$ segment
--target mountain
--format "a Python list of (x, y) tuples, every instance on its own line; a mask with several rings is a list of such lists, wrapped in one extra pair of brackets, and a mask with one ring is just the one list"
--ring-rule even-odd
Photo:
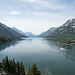
[(0, 23), (0, 35), (4, 36), (17, 37), (17, 38), (21, 37), (25, 37), (25, 36), (15, 31), (9, 27), (4, 24)]
[(50, 34), (47, 36), (45, 37), (50, 38), (54, 38), (61, 39), (59, 38), (63, 39), (67, 39), (67, 38), (71, 39), (75, 39), (75, 19), (71, 19), (67, 21), (64, 23), (64, 24), (57, 28)]
[(12, 27), (13, 30), (25, 36), (27, 35), (22, 31), (16, 28), (17, 27)]
[(31, 37), (36, 37), (38, 35), (35, 35), (31, 32), (25, 32), (26, 36)]
[(53, 27), (48, 30), (44, 32), (43, 32), (38, 36), (43, 37), (50, 35), (56, 28), (57, 27)]
[(12, 27), (13, 31), (14, 29), (15, 31), (20, 33), (25, 36), (31, 37), (35, 37), (37, 35), (35, 35), (31, 32), (24, 32), (14, 27)]

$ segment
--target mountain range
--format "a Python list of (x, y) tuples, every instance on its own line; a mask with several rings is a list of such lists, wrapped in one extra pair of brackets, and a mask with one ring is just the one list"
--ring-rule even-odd
[(36, 35), (31, 32), (25, 32), (26, 36), (31, 37), (37, 37), (37, 35)]
[[(45, 34), (44, 36), (41, 36), (47, 38), (67, 39), (68, 37), (69, 39), (75, 39), (75, 19), (71, 19), (67, 21), (62, 25), (60, 27), (56, 28), (52, 32), (48, 32), (49, 30), (45, 32), (43, 34)], [(49, 34), (47, 35), (47, 34)], [(45, 33), (46, 33), (46, 34)]]
[(17, 38), (22, 37), (27, 37), (23, 35), (22, 34), (15, 31), (9, 27), (4, 24), (0, 23), (0, 35), (4, 36), (17, 37)]
[[(67, 21), (59, 27), (53, 27), (46, 31), (47, 32), (42, 32), (39, 36), (39, 37), (52, 38), (63, 39), (67, 39), (67, 38), (71, 39), (75, 39), (75, 19), (71, 19)], [(12, 28), (9, 27), (4, 24), (0, 23), (0, 35), (4, 36), (17, 37), (36, 37), (36, 35), (35, 35), (30, 32), (24, 32), (14, 27)]]
[(20, 33), (25, 36), (30, 37), (36, 37), (36, 35), (35, 35), (31, 32), (24, 32), (20, 30), (15, 27), (12, 27), (13, 30)]
[(50, 35), (56, 28), (57, 27), (54, 27), (50, 28), (50, 29), (46, 31), (41, 33), (39, 36), (40, 37), (44, 37)]

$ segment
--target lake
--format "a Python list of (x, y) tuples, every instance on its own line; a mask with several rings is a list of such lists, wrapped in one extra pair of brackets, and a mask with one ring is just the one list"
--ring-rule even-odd
[[(48, 72), (48, 75), (75, 75), (75, 45), (65, 45), (51, 41), (50, 39), (42, 38), (26, 38), (26, 39), (18, 41), (14, 41), (0, 46), (0, 61), (7, 56), (9, 57), (9, 59), (15, 58), (15, 60), (18, 60), (23, 62), (26, 72), (30, 66), (35, 62), (37, 64), (37, 68), (40, 70), (42, 75), (47, 75)], [(61, 50), (60, 48), (64, 48), (66, 50)]]

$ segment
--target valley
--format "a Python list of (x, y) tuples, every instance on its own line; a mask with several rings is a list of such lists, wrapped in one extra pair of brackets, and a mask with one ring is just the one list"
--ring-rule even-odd
[[(16, 28), (10, 28), (5, 25), (4, 26), (1, 22), (0, 31), (1, 29), (0, 34), (0, 62), (7, 56), (8, 56), (10, 60), (11, 59), (15, 58), (16, 59), (15, 61), (19, 60), (21, 63), (21, 60), (23, 64), (25, 69), (26, 74), (26, 75), (30, 75), (31, 72), (32, 74), (32, 69), (29, 70), (29, 67), (34, 63), (36, 63), (39, 68), (37, 68), (41, 71), (36, 70), (38, 71), (35, 73), (39, 73), (39, 75), (42, 74), (40, 75), (45, 75), (49, 74), (54, 75), (67, 75), (65, 74), (71, 75), (75, 74), (74, 68), (75, 64), (74, 61), (75, 63), (75, 36), (74, 27), (75, 19), (71, 19), (73, 20), (69, 20), (65, 23), (59, 27), (53, 27), (51, 28), (47, 31), (46, 32), (42, 32), (41, 34), (37, 36), (29, 32), (27, 32), (27, 33), (20, 30)], [(7, 71), (7, 73), (9, 72), (4, 69), (4, 70), (0, 70), (0, 73), (4, 72), (6, 73)], [(12, 72), (13, 71), (9, 71), (10, 74), (9, 75), (13, 74), (14, 75)], [(5, 31), (2, 30), (4, 29)], [(16, 73), (17, 75), (17, 72)], [(25, 73), (23, 74), (24, 75)]]

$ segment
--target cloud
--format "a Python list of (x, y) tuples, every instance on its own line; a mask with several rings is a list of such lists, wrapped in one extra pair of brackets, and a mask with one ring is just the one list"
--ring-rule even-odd
[[(75, 4), (75, 0), (71, 1), (73, 0), (64, 1), (66, 0), (8, 0), (8, 2), (7, 0), (8, 4), (4, 6), (3, 5), (5, 4), (0, 3), (1, 7), (0, 6), (0, 11), (3, 11), (1, 12), (3, 13), (0, 12), (1, 16), (0, 14), (1, 18), (0, 16), (0, 21), (6, 24), (11, 27), (17, 27), (22, 30), (26, 32), (30, 31), (36, 34), (40, 33), (47, 30), (51, 27), (55, 27), (56, 25), (56, 27), (61, 25), (67, 20), (75, 17), (75, 7), (74, 9)], [(3, 3), (6, 3), (4, 0)], [(15, 16), (10, 16), (10, 15), (14, 15)], [(9, 11), (12, 10), (14, 11)], [(7, 8), (9, 9), (6, 9)], [(16, 16), (17, 15), (19, 16)]]
[(20, 15), (22, 13), (17, 11), (16, 11), (12, 11), (11, 10), (10, 15)]
[[(67, 9), (67, 6), (63, 3), (59, 2), (59, 0), (51, 0), (53, 1), (45, 0), (18, 0), (16, 1), (20, 1), (24, 3), (25, 5), (27, 1), (28, 3), (27, 7), (29, 8), (29, 5), (31, 9), (32, 8), (36, 10), (62, 10)], [(60, 1), (61, 1), (62, 0), (60, 0)]]
[(19, 0), (22, 1), (31, 3), (35, 3), (42, 0)]

